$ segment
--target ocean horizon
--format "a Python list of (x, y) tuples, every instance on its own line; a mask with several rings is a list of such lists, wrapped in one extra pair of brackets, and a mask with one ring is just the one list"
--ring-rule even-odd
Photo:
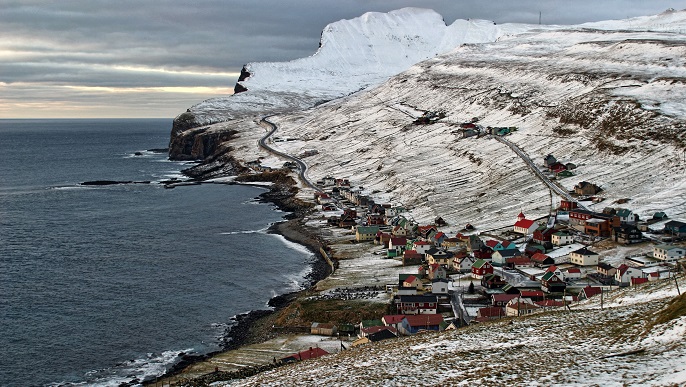
[[(206, 184), (165, 189), (160, 181), (182, 177), (180, 171), (191, 163), (170, 161), (159, 149), (168, 147), (171, 119), (1, 119), (0, 124), (0, 151), (5, 161), (0, 172), (0, 318), (4, 334), (0, 341), (7, 360), (0, 363), (0, 384), (7, 386), (46, 385), (113, 385), (162, 375), (184, 353), (202, 354), (220, 350), (221, 341), (234, 316), (253, 310), (268, 309), (267, 302), (274, 296), (303, 288), (314, 257), (306, 248), (266, 232), (271, 224), (282, 221), (286, 213), (256, 199), (264, 188), (240, 185)], [(140, 183), (83, 187), (83, 182), (98, 180), (134, 181)]]

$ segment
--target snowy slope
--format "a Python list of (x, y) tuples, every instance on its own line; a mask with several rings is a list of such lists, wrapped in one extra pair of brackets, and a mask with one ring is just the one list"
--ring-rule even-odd
[(392, 76), (407, 69), (415, 63), (453, 49), (463, 43), (493, 42), (500, 37), (526, 31), (534, 26), (512, 24), (496, 25), (492, 22), (480, 20), (458, 20), (448, 27), (440, 15), (432, 10), (413, 8), (405, 8), (387, 13), (371, 12), (350, 20), (343, 20), (330, 24), (323, 30), (319, 48), (313, 56), (288, 62), (266, 63), (251, 63), (244, 66), (251, 76), (238, 83), (249, 90), (235, 95), (210, 99), (190, 108), (198, 125), (224, 121), (250, 114), (309, 107), (319, 102), (341, 97), (372, 85), (377, 85)]
[[(686, 218), (686, 62), (686, 34), (644, 31), (646, 24), (662, 25), (657, 15), (634, 31), (627, 28), (633, 21), (611, 23), (617, 30), (591, 29), (586, 26), (533, 30), (486, 44), (464, 45), (449, 53), (424, 61), (376, 88), (296, 114), (274, 117), (281, 127), (278, 135), (301, 140), (275, 144), (289, 154), (298, 154), (310, 148), (320, 153), (306, 159), (312, 180), (331, 174), (349, 179), (382, 197), (411, 208), (414, 219), (427, 222), (440, 215), (451, 224), (473, 223), (481, 230), (512, 224), (520, 210), (533, 217), (544, 216), (559, 202), (510, 149), (489, 137), (463, 139), (458, 124), (477, 116), (484, 126), (516, 126), (520, 129), (508, 137), (540, 165), (545, 154), (552, 153), (560, 160), (577, 164), (576, 176), (559, 181), (567, 190), (583, 179), (603, 186), (606, 200), (598, 209), (624, 198), (632, 199), (626, 205), (645, 218), (662, 209), (674, 218)], [(447, 117), (432, 125), (412, 125), (412, 121), (426, 111), (445, 110)], [(686, 29), (686, 11), (666, 13), (670, 27)]]
[[(283, 367), (247, 379), (219, 385), (244, 386), (318, 385), (323, 386), (348, 385), (379, 386), (414, 385), (437, 386), (471, 386), (476, 385), (505, 386), (673, 386), (686, 384), (686, 316), (678, 316), (668, 321), (655, 324), (655, 317), (678, 293), (674, 281), (669, 280), (611, 292), (605, 295), (602, 310), (599, 296), (573, 306), (568, 310), (555, 310), (510, 320), (492, 322), (437, 334), (433, 333), (369, 344), (336, 354)], [(678, 286), (683, 290), (686, 283), (682, 277)]]

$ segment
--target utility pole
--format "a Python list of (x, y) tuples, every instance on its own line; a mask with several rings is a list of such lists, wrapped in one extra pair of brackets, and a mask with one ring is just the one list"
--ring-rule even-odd
[(539, 11), (539, 25), (541, 25), (541, 19), (542, 13), (543, 12)]

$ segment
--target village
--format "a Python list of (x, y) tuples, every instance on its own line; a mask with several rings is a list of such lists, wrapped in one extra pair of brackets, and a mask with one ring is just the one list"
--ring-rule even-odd
[[(547, 217), (531, 220), (522, 212), (515, 216), (511, 227), (481, 231), (466, 222), (456, 234), (445, 230), (454, 229), (438, 216), (432, 224), (419, 224), (406, 217), (404, 207), (379, 202), (359, 188), (354, 188), (349, 180), (327, 177), (316, 182), (321, 189), (313, 195), (328, 226), (348, 234), (350, 244), (367, 244), (374, 254), (396, 262), (407, 270), (397, 275), (397, 281), (371, 292), (366, 288), (356, 290), (354, 283), (342, 291), (337, 288), (338, 296), (352, 299), (359, 295), (377, 297), (382, 293), (388, 297), (388, 313), (375, 319), (349, 322), (313, 321), (310, 334), (336, 337), (349, 336), (352, 346), (430, 331), (442, 331), (496, 319), (522, 316), (555, 308), (564, 308), (591, 297), (599, 297), (620, 287), (637, 286), (647, 282), (673, 279), (686, 255), (686, 222), (671, 219), (662, 211), (643, 219), (626, 207), (606, 207), (600, 212), (589, 210), (582, 203), (601, 203), (600, 187), (590, 182), (580, 181), (570, 193), (575, 200), (561, 200), (560, 205)], [(602, 259), (595, 246), (641, 246), (644, 253), (624, 257), (621, 264), (608, 263)], [(541, 165), (553, 175), (574, 176), (569, 171), (576, 166), (564, 165), (549, 154)], [(288, 359), (323, 356), (327, 352), (317, 347), (315, 353), (311, 349)]]

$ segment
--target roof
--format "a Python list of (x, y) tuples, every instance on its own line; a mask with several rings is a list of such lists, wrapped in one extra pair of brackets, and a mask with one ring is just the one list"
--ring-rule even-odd
[(408, 276), (403, 282), (406, 282), (411, 283), (417, 280), (418, 280), (416, 276), (412, 275)]
[(400, 295), (399, 298), (401, 303), (437, 303), (437, 296), (433, 295)]
[(558, 278), (558, 279), (560, 278), (556, 276), (554, 272), (548, 272), (543, 275), (542, 280), (547, 281), (551, 280), (554, 277)]
[(627, 217), (632, 214), (632, 211), (629, 209), (622, 208), (617, 211), (616, 215), (620, 217)]
[(686, 227), (686, 223), (674, 220), (667, 222), (665, 225), (666, 228), (676, 227), (680, 228), (682, 227)]
[(385, 327), (385, 329), (383, 329), (377, 332), (368, 334), (368, 339), (373, 342), (379, 341), (383, 340), (397, 337), (397, 331), (395, 328), (391, 327)]
[(526, 302), (520, 302), (518, 301), (507, 305), (507, 308), (512, 309), (521, 310), (525, 310), (538, 309), (541, 307), (540, 306)]
[(599, 255), (585, 247), (584, 247), (580, 249), (572, 252), (572, 254), (585, 255)]
[(420, 314), (416, 315), (406, 315), (404, 320), (407, 320), (408, 325), (412, 327), (418, 327), (430, 325), (438, 325), (444, 321), (443, 316), (439, 314)]
[(325, 355), (330, 354), (327, 351), (318, 347), (310, 347), (309, 349), (296, 353), (290, 355), (283, 358), (283, 359), (306, 360), (312, 358), (316, 358)]
[(371, 326), (373, 327), (362, 328), (361, 331), (368, 335), (373, 334), (379, 332), (383, 330), (391, 330), (391, 332), (395, 333), (396, 331), (397, 330), (393, 327), (389, 326)]
[(387, 315), (383, 316), (382, 321), (386, 324), (395, 324), (401, 322), (405, 316), (406, 315)]
[(496, 240), (488, 239), (485, 243), (487, 246), (493, 248), (499, 243), (501, 243)]
[(581, 270), (578, 268), (572, 267), (565, 270), (569, 273), (581, 274)]
[(420, 240), (421, 241), (417, 241), (413, 242), (413, 245), (434, 245), (431, 242)]
[(521, 252), (517, 249), (505, 249), (503, 250), (499, 250), (494, 252), (494, 256), (495, 254), (499, 254), (502, 257), (513, 257), (521, 254)]
[(536, 305), (543, 307), (559, 307), (564, 306), (564, 302), (556, 300), (550, 299), (546, 299), (548, 300), (544, 300), (535, 302)]
[(611, 265), (604, 262), (599, 262), (597, 266), (599, 268), (605, 270), (609, 270), (614, 268), (615, 267)]
[(407, 239), (403, 237), (393, 237), (390, 239), (390, 243), (393, 245), (397, 245), (402, 246), (406, 245), (407, 241)]
[(493, 294), (492, 297), (492, 301), (495, 302), (508, 302), (513, 299), (520, 297), (520, 295), (518, 294)]
[(580, 292), (584, 294), (586, 298), (590, 298), (591, 297), (602, 293), (602, 288), (598, 287), (587, 286), (582, 289), (582, 291)]
[(514, 224), (514, 227), (529, 229), (534, 223), (534, 220), (523, 219), (518, 221)]
[(521, 290), (520, 293), (521, 297), (542, 297), (544, 296), (544, 292), (540, 290)]
[(478, 310), (478, 315), (482, 317), (496, 317), (505, 316), (505, 312), (504, 312), (502, 307), (483, 307)]
[(374, 326), (384, 326), (384, 324), (381, 320), (375, 319), (371, 320), (362, 320), (360, 324), (362, 329)]
[(524, 216), (523, 212), (520, 211), (520, 212), (517, 217), (520, 218), (525, 218), (525, 214)]
[(538, 252), (531, 256), (531, 260), (538, 263), (542, 263), (546, 260), (551, 259), (548, 255)]
[(367, 234), (375, 234), (379, 231), (379, 227), (377, 226), (359, 226), (357, 227), (357, 231), (358, 233)]
[(472, 267), (475, 268), (479, 269), (486, 265), (487, 264), (491, 265), (490, 264), (488, 261), (481, 259), (479, 259), (474, 263)]

